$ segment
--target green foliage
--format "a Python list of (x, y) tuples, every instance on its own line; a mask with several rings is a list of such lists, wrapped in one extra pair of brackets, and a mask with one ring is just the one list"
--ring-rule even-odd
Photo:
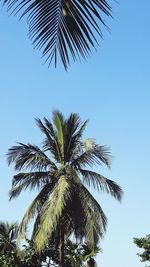
[[(43, 267), (41, 266), (50, 267), (50, 266), (57, 267), (59, 264), (59, 249), (55, 247), (55, 242), (51, 240), (48, 246), (47, 245), (40, 255), (36, 250), (32, 241), (27, 241), (27, 245), (25, 245), (20, 249), (14, 250), (12, 247), (12, 251), (8, 251), (3, 254), (1, 250), (0, 253), (0, 266), (3, 267)], [(97, 253), (101, 251), (102, 250), (97, 247), (95, 247), (93, 251), (87, 244), (77, 244), (68, 239), (65, 243), (64, 252), (64, 259), (65, 267), (83, 267), (86, 263), (91, 262), (95, 262), (94, 258), (97, 254)], [(86, 266), (92, 267), (91, 263), (90, 265)]]
[[(74, 242), (69, 239), (67, 239), (65, 243), (64, 252), (64, 261), (65, 267), (81, 267), (85, 266), (87, 262), (91, 259), (93, 259), (94, 263), (96, 263), (94, 259), (99, 252), (102, 252), (101, 248), (95, 247), (94, 250), (90, 248), (87, 244), (78, 244)], [(57, 249), (55, 249), (55, 245), (51, 243), (48, 247), (46, 247), (43, 253), (49, 257), (50, 257), (51, 261), (54, 265), (58, 266), (59, 264), (59, 250)]]
[(41, 260), (39, 255), (31, 248), (27, 248), (23, 250), (25, 251), (13, 251), (6, 253), (2, 255), (0, 253), (0, 266), (3, 267), (41, 267)]
[(135, 244), (140, 248), (144, 250), (142, 253), (138, 253), (137, 255), (139, 256), (141, 261), (144, 262), (148, 261), (149, 263), (150, 261), (150, 235), (146, 235), (146, 237), (142, 238), (135, 238), (133, 239)]

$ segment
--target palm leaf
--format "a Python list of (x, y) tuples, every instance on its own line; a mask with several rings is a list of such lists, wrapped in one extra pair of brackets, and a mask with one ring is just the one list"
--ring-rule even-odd
[(64, 161), (64, 130), (63, 132), (64, 128), (64, 118), (62, 114), (58, 111), (54, 111), (53, 114), (53, 123), (55, 127), (55, 132), (56, 138), (55, 138), (59, 148), (60, 153), (61, 151), (61, 158), (63, 163)]
[(94, 188), (95, 189), (102, 191), (103, 191), (109, 194), (118, 200), (121, 201), (122, 196), (123, 192), (121, 188), (118, 184), (111, 180), (95, 172), (87, 170), (80, 169), (80, 171), (83, 177), (83, 183), (88, 185), (90, 188), (91, 184)]
[(93, 250), (98, 243), (100, 239), (101, 238), (103, 237), (103, 233), (101, 227), (100, 223), (99, 225), (99, 220), (97, 218), (97, 214), (92, 210), (90, 210), (87, 217), (87, 223), (86, 221), (85, 231), (86, 229), (85, 238), (88, 245), (89, 243), (89, 247), (93, 248)]
[(20, 173), (14, 176), (13, 179), (12, 184), (12, 188), (9, 193), (10, 199), (10, 200), (13, 198), (18, 197), (22, 190), (26, 190), (28, 187), (30, 190), (37, 189), (35, 188), (39, 189), (45, 184), (48, 182), (49, 183), (50, 183), (52, 178), (50, 178), (50, 173), (48, 172), (32, 172), (28, 173)]
[(65, 162), (71, 162), (78, 152), (78, 148), (81, 142), (81, 138), (87, 124), (88, 120), (87, 120), (83, 123), (81, 123), (79, 115), (76, 113), (71, 113), (71, 114), (67, 120), (65, 121), (64, 134), (64, 152)]
[(106, 230), (107, 220), (107, 219), (100, 205), (86, 188), (84, 185), (80, 185), (79, 189), (79, 194), (82, 199), (82, 204), (85, 211), (86, 217), (86, 223), (85, 227), (86, 233), (86, 237), (89, 243), (93, 246), (95, 245), (95, 241), (97, 243), (103, 235)]
[(33, 219), (36, 215), (38, 215), (40, 211), (43, 204), (46, 200), (50, 191), (53, 187), (55, 185), (50, 184), (46, 184), (30, 205), (25, 213), (21, 222), (19, 226), (18, 233), (18, 243), (21, 239), (25, 238), (25, 234), (27, 229), (28, 224), (32, 218)]
[(36, 121), (37, 125), (44, 134), (46, 137), (43, 142), (43, 147), (45, 151), (49, 151), (52, 155), (56, 161), (58, 164), (58, 162), (61, 163), (62, 161), (62, 157), (60, 147), (57, 138), (54, 128), (52, 124), (48, 119), (44, 118), (44, 122), (37, 118)]
[(82, 145), (81, 143), (81, 151), (79, 155), (72, 161), (71, 165), (75, 167), (78, 170), (82, 169), (83, 167), (88, 166), (92, 167), (94, 165), (102, 165), (102, 163), (106, 165), (108, 167), (110, 167), (110, 152), (108, 148), (106, 146), (94, 145), (92, 148), (88, 149), (84, 146), (84, 142)]
[(47, 169), (47, 167), (51, 168), (56, 169), (56, 168), (55, 164), (51, 161), (41, 149), (37, 146), (29, 144), (26, 145), (20, 142), (18, 146), (14, 146), (8, 150), (7, 157), (8, 164), (15, 163), (15, 170), (17, 170), (19, 171), (24, 168), (36, 169), (43, 170)]
[(51, 235), (56, 228), (59, 220), (62, 214), (64, 208), (66, 204), (70, 197), (70, 191), (69, 188), (71, 187), (63, 175), (58, 181), (53, 190), (49, 198), (44, 204), (41, 213), (42, 211), (41, 218), (41, 223), (38, 231), (36, 236), (35, 237), (35, 242), (38, 250), (41, 251), (47, 243)]
[(97, 44), (97, 35), (102, 36), (101, 30), (99, 26), (99, 22), (103, 25), (105, 25), (102, 15), (107, 16), (111, 16), (111, 9), (109, 4), (104, 0), (66, 0), (68, 1), (60, 0), (46, 0), (48, 1), (40, 0), (3, 0), (3, 3), (7, 6), (7, 10), (15, 14), (22, 12), (21, 17), (28, 15), (29, 37), (32, 40), (35, 47), (42, 50), (42, 53), (50, 63), (54, 60), (56, 67), (57, 61), (57, 56), (58, 52), (65, 69), (70, 65), (70, 59), (71, 57), (75, 62), (78, 58), (82, 58), (86, 59), (91, 51), (91, 47), (95, 47)]

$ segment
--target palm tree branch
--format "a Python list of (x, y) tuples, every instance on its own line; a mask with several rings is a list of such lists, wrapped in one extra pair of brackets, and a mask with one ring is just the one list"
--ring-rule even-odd
[(25, 238), (25, 236), (28, 224), (32, 218), (33, 219), (36, 215), (38, 215), (41, 209), (43, 204), (46, 200), (48, 196), (48, 195), (54, 186), (54, 184), (46, 184), (30, 205), (25, 213), (21, 222), (19, 226), (18, 233), (18, 243), (21, 239)]
[(80, 140), (84, 130), (87, 124), (88, 120), (87, 120), (82, 124), (81, 124), (79, 115), (75, 113), (71, 113), (71, 114), (67, 120), (66, 119), (65, 126), (65, 146), (65, 154), (64, 152), (65, 157), (65, 161), (67, 162), (71, 161), (71, 159), (76, 151), (75, 151), (77, 146), (78, 146), (81, 141)]
[(56, 166), (46, 155), (39, 147), (34, 145), (28, 144), (19, 143), (19, 145), (11, 147), (8, 151), (7, 156), (7, 160), (9, 165), (12, 163), (16, 164), (15, 165), (15, 170), (19, 170), (19, 171), (24, 168), (28, 168), (33, 169), (35, 168), (41, 170), (49, 168), (56, 169)]
[(99, 222), (101, 229), (101, 233), (105, 232), (106, 231), (107, 219), (100, 205), (88, 190), (85, 186), (81, 184), (79, 188), (79, 193), (82, 199), (83, 207), (85, 210), (87, 218), (88, 218), (89, 214), (89, 211), (93, 211), (96, 215), (97, 219)]
[(89, 186), (90, 188), (91, 184), (94, 188), (95, 189), (102, 191), (103, 191), (109, 194), (118, 200), (121, 201), (122, 196), (123, 192), (121, 188), (118, 184), (111, 180), (103, 176), (102, 175), (92, 171), (88, 170), (80, 169), (80, 171), (82, 175), (83, 179), (83, 183)]
[(56, 129), (55, 132), (55, 136), (57, 136), (57, 140), (56, 141), (59, 147), (59, 151), (61, 151), (61, 158), (63, 162), (64, 160), (64, 130), (63, 132), (64, 128), (64, 123), (65, 125), (63, 114), (58, 111), (57, 110), (53, 112), (53, 123)]
[(22, 191), (23, 190), (27, 190), (25, 189), (30, 188), (30, 190), (37, 188), (37, 189), (42, 188), (40, 187), (48, 182), (49, 183), (51, 182), (53, 178), (50, 174), (49, 172), (31, 172), (29, 173), (20, 173), (14, 176), (13, 179), (12, 184), (12, 188), (9, 193), (10, 199), (17, 197)]
[(62, 160), (61, 153), (57, 138), (55, 132), (55, 131), (51, 122), (45, 118), (44, 119), (44, 124), (40, 119), (36, 119), (36, 121), (37, 125), (40, 129), (46, 136), (46, 137), (43, 142), (43, 146), (44, 150), (51, 152), (51, 153), (57, 162), (61, 162)]
[(64, 176), (61, 176), (54, 188), (49, 198), (44, 204), (41, 213), (41, 223), (38, 231), (36, 236), (35, 237), (35, 242), (38, 250), (41, 251), (43, 248), (47, 243), (49, 238), (53, 232), (56, 228), (59, 220), (61, 216), (67, 201), (69, 200), (70, 196), (70, 186), (68, 182), (65, 178)]
[(111, 16), (111, 8), (109, 4), (104, 0), (88, 0), (68, 1), (60, 0), (56, 1), (52, 0), (53, 1), (34, 0), (36, 1), (28, 0), (2, 0), (5, 5), (7, 6), (7, 10), (15, 14), (22, 11), (21, 16), (22, 17), (28, 14), (29, 36), (33, 42), (34, 46), (42, 50), (43, 57), (47, 55), (46, 61), (48, 60), (50, 64), (54, 58), (55, 66), (57, 63), (57, 53), (59, 52), (60, 57), (66, 70), (70, 63), (70, 56), (75, 61), (77, 57), (81, 57), (86, 58), (91, 50), (90, 46), (95, 48), (95, 43), (97, 46), (97, 32), (102, 37), (101, 29), (98, 24), (98, 19), (100, 23), (106, 26), (102, 17), (102, 13), (105, 16)]
[(106, 146), (94, 145), (92, 148), (84, 150), (84, 144), (82, 144), (82, 153), (81, 153), (72, 161), (71, 165), (75, 167), (75, 168), (79, 170), (81, 168), (87, 166), (87, 165), (91, 167), (94, 165), (100, 165), (104, 164), (108, 167), (110, 167), (110, 153), (107, 147)]

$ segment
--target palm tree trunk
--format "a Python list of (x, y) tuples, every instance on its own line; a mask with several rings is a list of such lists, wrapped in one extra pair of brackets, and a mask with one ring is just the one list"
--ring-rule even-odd
[(62, 226), (61, 225), (60, 234), (60, 240), (59, 251), (60, 263), (60, 267), (64, 267), (64, 230)]

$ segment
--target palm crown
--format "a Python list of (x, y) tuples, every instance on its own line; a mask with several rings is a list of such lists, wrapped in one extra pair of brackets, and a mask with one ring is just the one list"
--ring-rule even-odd
[[(39, 192), (27, 210), (23, 218), (19, 228), (19, 237), (24, 237), (28, 223), (34, 216), (35, 220), (33, 234), (33, 238), (39, 250), (42, 250), (52, 236), (59, 240), (61, 236), (65, 237), (73, 234), (76, 238), (81, 240), (85, 239), (87, 243), (93, 246), (97, 243), (104, 232), (106, 228), (107, 219), (100, 205), (88, 190), (89, 185), (100, 191), (104, 191), (118, 200), (121, 200), (122, 192), (121, 188), (113, 181), (106, 178), (100, 174), (87, 169), (95, 165), (99, 165), (104, 164), (110, 168), (110, 153), (107, 147), (96, 144), (93, 139), (82, 140), (82, 136), (88, 121), (81, 123), (79, 116), (73, 113), (66, 119), (58, 110), (53, 113), (52, 122), (44, 117), (43, 123), (40, 119), (36, 119), (37, 125), (45, 136), (42, 145), (42, 149), (34, 145), (21, 143), (9, 149), (8, 154), (8, 164), (15, 163), (15, 171), (19, 171), (19, 173), (13, 177), (12, 186), (10, 193), (10, 199), (16, 197), (24, 190), (28, 188), (33, 189), (38, 188)], [(24, 168), (28, 172), (20, 172)]]
[(28, 14), (28, 18), (27, 20), (29, 28), (29, 36), (33, 43), (35, 47), (42, 50), (43, 56), (46, 56), (46, 61), (50, 63), (54, 60), (56, 67), (58, 53), (66, 70), (70, 62), (71, 57), (75, 61), (78, 59), (82, 58), (86, 59), (91, 51), (91, 47), (95, 47), (97, 44), (97, 38), (99, 34), (102, 38), (101, 30), (99, 26), (99, 21), (104, 25), (103, 15), (110, 16), (111, 9), (108, 3), (104, 0), (35, 0), (2, 0), (5, 5), (6, 5), (8, 10), (15, 14), (22, 11), (21, 17), (22, 17)]

